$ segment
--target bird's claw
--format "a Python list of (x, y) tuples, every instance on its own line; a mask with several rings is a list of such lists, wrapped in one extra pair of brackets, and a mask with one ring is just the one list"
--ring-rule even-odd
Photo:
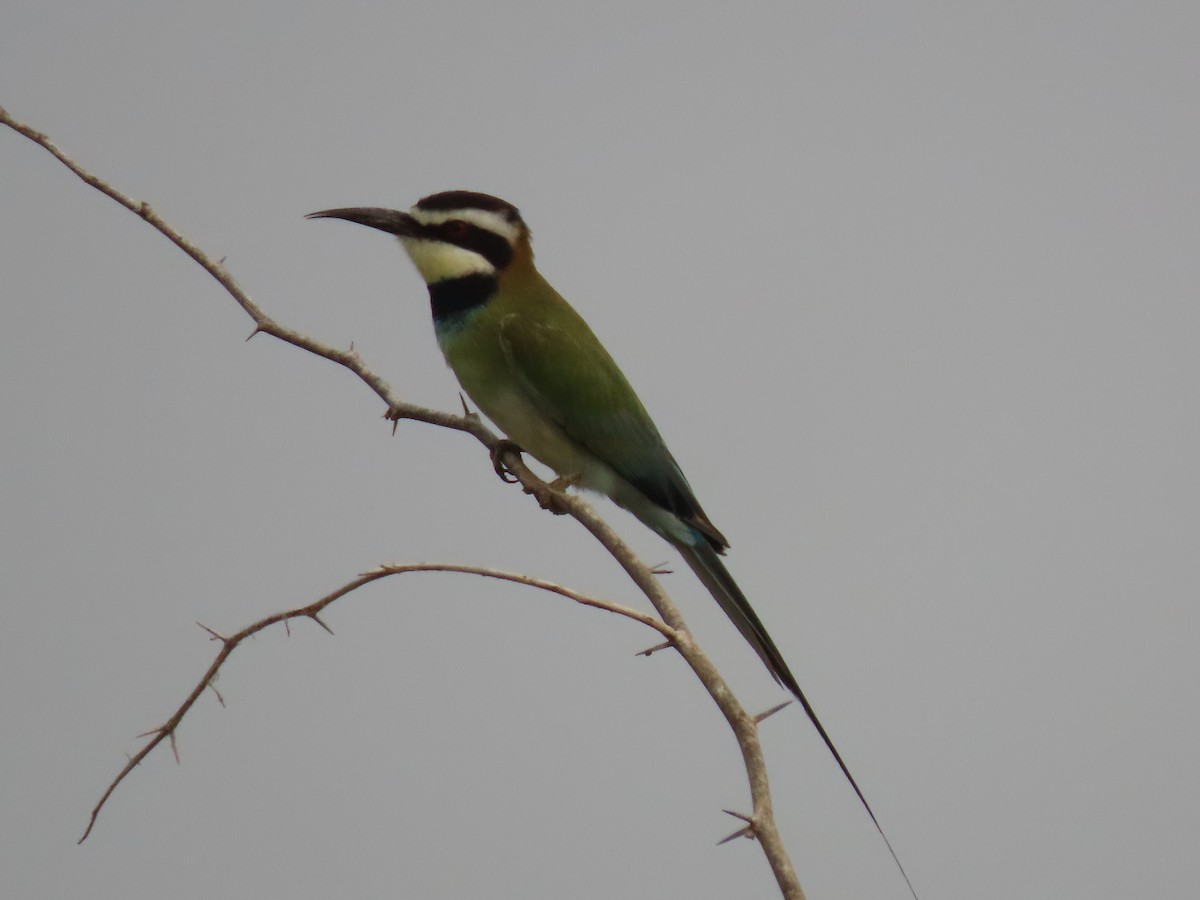
[(494, 470), (501, 480), (507, 483), (517, 483), (519, 479), (513, 474), (503, 460), (503, 455), (509, 452), (519, 454), (523, 452), (522, 448), (514, 442), (503, 437), (490, 446), (489, 450)]
[[(524, 487), (525, 493), (533, 495), (541, 508), (557, 515), (565, 515), (568, 511), (564, 490), (581, 479), (579, 475), (559, 476), (551, 484), (540, 484), (535, 487)], [(520, 454), (524, 452), (521, 446), (506, 438), (501, 438), (491, 445), (489, 450), (494, 470), (501, 479), (507, 483), (515, 483), (519, 481), (504, 460), (504, 456), (509, 453)]]
[(568, 513), (567, 498), (554, 484), (544, 485), (533, 487), (524, 487), (525, 493), (533, 495), (542, 509), (550, 512), (555, 515), (564, 515)]
[(582, 475), (577, 473), (566, 475), (561, 475), (548, 485), (553, 490), (561, 493), (566, 491), (566, 489), (579, 483), (582, 479)]
[(550, 512), (555, 515), (564, 515), (568, 513), (567, 498), (565, 494), (566, 489), (579, 482), (581, 478), (581, 474), (570, 474), (560, 476), (549, 484), (533, 489), (526, 488), (525, 491), (534, 495), (541, 508)]

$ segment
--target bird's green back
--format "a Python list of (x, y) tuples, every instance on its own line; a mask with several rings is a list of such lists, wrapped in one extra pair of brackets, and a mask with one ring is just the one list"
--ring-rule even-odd
[(706, 517), (687, 481), (634, 389), (581, 316), (535, 270), (522, 273), (520, 294), (507, 285), (508, 271), (500, 280), (497, 292), (474, 317), (476, 321), (464, 322), (462, 339), (497, 343), (514, 385), (549, 419), (558, 425), (567, 436), (614, 470), (655, 505), (664, 508), (691, 525), (719, 549), (728, 545)]

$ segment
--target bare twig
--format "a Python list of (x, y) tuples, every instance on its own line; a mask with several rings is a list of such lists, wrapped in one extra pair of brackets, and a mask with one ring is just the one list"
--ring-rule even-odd
[[(716, 703), (736, 737), (746, 769), (753, 807), (753, 835), (758, 839), (785, 899), (803, 900), (803, 892), (775, 824), (766, 769), (755, 718), (745, 711), (711, 661), (693, 641), (679, 612), (652, 573), (590, 506), (575, 496), (557, 493), (525, 466), (518, 452), (501, 446), (496, 459), (540, 502), (554, 494), (554, 511), (568, 514), (595, 536), (650, 601), (670, 631), (676, 648)], [(255, 322), (253, 334), (265, 333), (350, 369), (387, 404), (387, 418), (413, 420), (469, 433), (487, 447), (494, 447), (500, 439), (474, 414), (458, 416), (405, 403), (395, 396), (385, 380), (365, 365), (355, 351), (339, 351), (272, 320), (239, 286), (220, 261), (213, 260), (162, 219), (146, 203), (133, 200), (88, 171), (62, 152), (47, 136), (13, 119), (0, 107), (0, 122), (47, 150), (78, 177), (143, 219), (211, 274)], [(173, 740), (178, 723), (228, 656), (241, 632), (226, 641), (209, 671), (175, 715), (152, 733), (156, 736), (122, 770), (96, 806), (88, 826), (89, 833), (100, 808), (125, 776), (165, 737)], [(296, 610), (270, 617), (250, 628), (260, 628), (295, 617)], [(340, 596), (366, 582), (361, 579), (334, 593)], [(322, 625), (317, 610), (301, 613)], [(379, 570), (362, 578), (383, 577)], [(331, 594), (324, 605), (337, 598)]]

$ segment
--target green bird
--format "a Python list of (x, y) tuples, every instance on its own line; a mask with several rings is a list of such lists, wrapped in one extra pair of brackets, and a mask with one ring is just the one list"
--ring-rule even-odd
[(606, 495), (675, 547), (775, 677), (797, 698), (879, 831), (884, 834), (869, 804), (762, 622), (720, 559), (730, 544), (704, 512), (688, 482), (632, 386), (584, 320), (534, 267), (530, 231), (515, 206), (489, 194), (458, 190), (427, 195), (407, 212), (378, 208), (341, 208), (311, 213), (309, 218), (340, 218), (396, 235), (427, 285), (437, 341), (447, 362), (467, 394), (510, 440), (573, 484)]

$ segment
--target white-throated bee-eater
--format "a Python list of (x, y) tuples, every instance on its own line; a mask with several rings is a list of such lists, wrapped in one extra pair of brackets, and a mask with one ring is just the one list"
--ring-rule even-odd
[(760, 657), (773, 676), (797, 698), (876, 825), (878, 820), (766, 629), (721, 560), (729, 542), (707, 517), (659, 432), (631, 385), (584, 320), (534, 267), (530, 232), (516, 207), (494, 196), (456, 189), (426, 196), (407, 212), (381, 208), (340, 208), (311, 213), (310, 218), (341, 218), (397, 236), (428, 287), (436, 337), (445, 359), (466, 393), (510, 440), (573, 484), (606, 495), (674, 546)]

